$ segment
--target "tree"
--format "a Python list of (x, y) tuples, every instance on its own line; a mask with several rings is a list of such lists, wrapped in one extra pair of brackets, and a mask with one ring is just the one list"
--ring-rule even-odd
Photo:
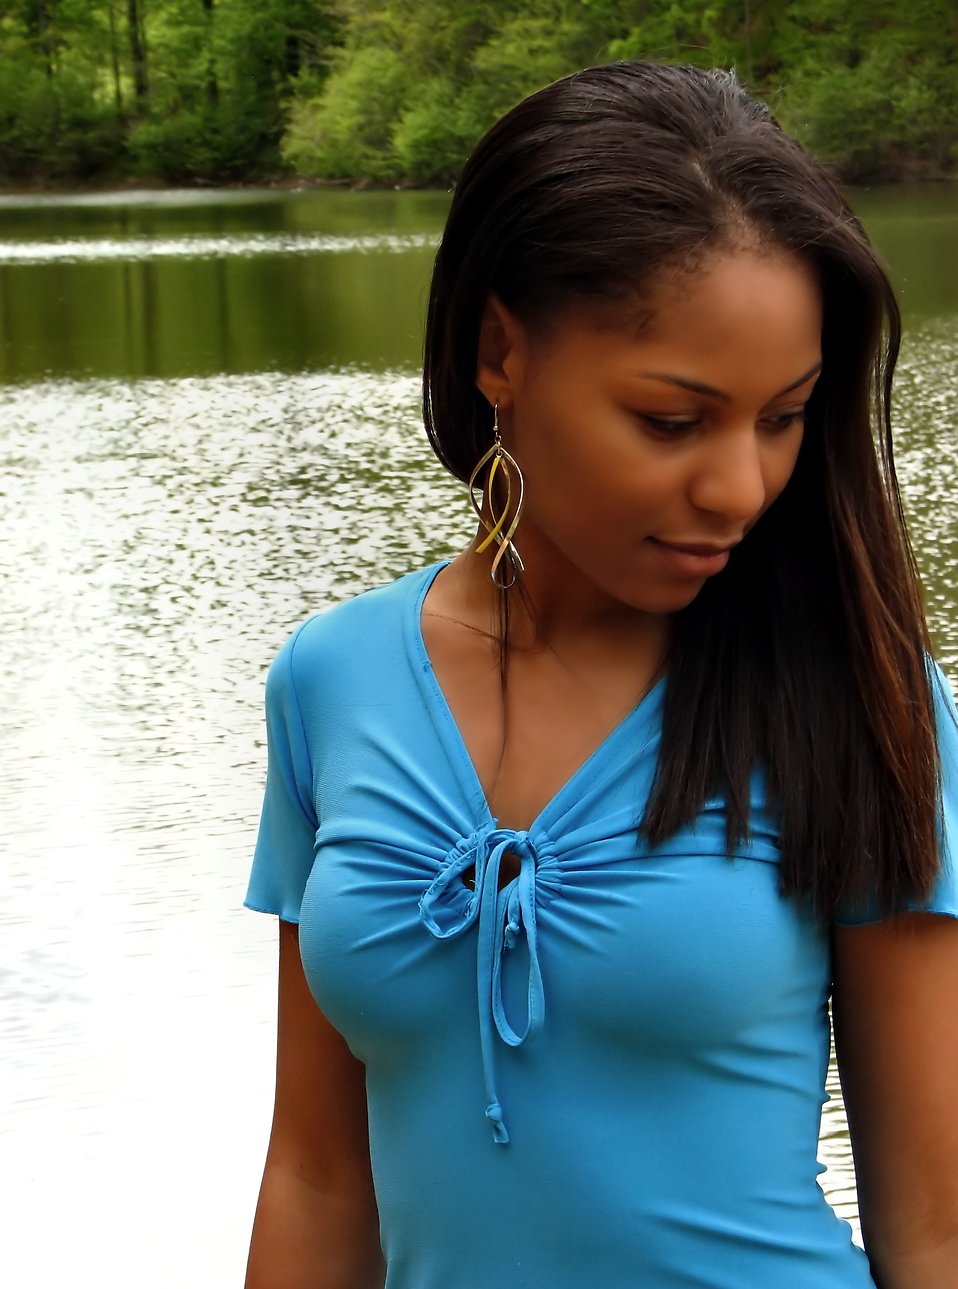
[(146, 107), (148, 94), (148, 82), (145, 37), (143, 29), (139, 0), (127, 0), (127, 24), (131, 64), (137, 108), (143, 111)]
[(628, 56), (733, 68), (787, 126), (848, 178), (954, 174), (958, 159), (958, 8), (953, 0), (500, 0), (148, 0), (8, 0), (0, 9), (0, 178), (73, 177), (128, 171), (182, 181), (255, 178), (293, 164), (301, 173), (355, 180), (449, 183), (478, 135), (517, 99), (557, 76), (597, 61)]

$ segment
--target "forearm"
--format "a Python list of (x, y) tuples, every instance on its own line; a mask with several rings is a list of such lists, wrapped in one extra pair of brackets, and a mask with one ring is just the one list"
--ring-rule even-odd
[(245, 1289), (380, 1289), (384, 1282), (384, 1265), (379, 1244), (377, 1212), (361, 1191), (347, 1185), (322, 1191), (281, 1167), (266, 1165), (254, 1221)]
[(942, 1242), (903, 1252), (883, 1248), (880, 1241), (867, 1243), (872, 1275), (878, 1289), (958, 1289), (958, 1233)]

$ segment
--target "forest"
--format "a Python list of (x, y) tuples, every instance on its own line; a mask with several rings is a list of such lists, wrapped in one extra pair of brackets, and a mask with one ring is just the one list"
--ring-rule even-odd
[(482, 130), (514, 102), (550, 80), (594, 62), (637, 57), (735, 69), (743, 84), (768, 103), (778, 120), (850, 183), (958, 176), (958, 0), (0, 0), (0, 188), (89, 186), (136, 182), (210, 184), (288, 181), (447, 186)]

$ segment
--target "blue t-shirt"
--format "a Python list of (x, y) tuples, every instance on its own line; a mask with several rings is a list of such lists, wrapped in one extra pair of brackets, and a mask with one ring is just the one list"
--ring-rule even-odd
[[(286, 644), (271, 669), (266, 689), (270, 768), (247, 905), (298, 923), (305, 974), (319, 1006), (366, 1067), (370, 1146), (389, 1289), (667, 1289), (874, 1289), (865, 1257), (821, 1194), (817, 1146), (829, 1050), (830, 953), (827, 932), (779, 895), (777, 825), (754, 775), (750, 840), (728, 857), (722, 801), (709, 801), (694, 824), (654, 849), (639, 845), (636, 829), (654, 774), (660, 738), (664, 681), (641, 700), (523, 832), (498, 828), (426, 653), (419, 616), (438, 564), (309, 619)], [(958, 802), (958, 741), (943, 694), (940, 728), (944, 766), (945, 863), (930, 909), (958, 917), (958, 883), (947, 827)], [(519, 860), (519, 874), (498, 890), (505, 852)]]

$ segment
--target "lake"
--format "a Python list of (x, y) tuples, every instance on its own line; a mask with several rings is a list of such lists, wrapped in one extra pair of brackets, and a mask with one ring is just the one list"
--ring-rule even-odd
[[(107, 1289), (159, 1289), (172, 1283), (226, 1289), (240, 1284), (271, 1113), (276, 926), (241, 909), (263, 782), (262, 680), (271, 655), (305, 614), (455, 550), (471, 532), (464, 492), (431, 461), (419, 419), (417, 370), (429, 269), (448, 198), (443, 193), (192, 191), (64, 198), (0, 198), (0, 671), (4, 684), (0, 817), (4, 854), (0, 1139), (4, 1280), (20, 1289), (45, 1289), (83, 1277)], [(958, 664), (958, 185), (854, 192), (852, 200), (889, 262), (901, 290), (908, 334), (897, 389), (899, 467), (939, 656), (954, 680)], [(822, 1151), (825, 1193), (854, 1226), (857, 1217), (847, 1134), (838, 1096), (824, 1108)]]

